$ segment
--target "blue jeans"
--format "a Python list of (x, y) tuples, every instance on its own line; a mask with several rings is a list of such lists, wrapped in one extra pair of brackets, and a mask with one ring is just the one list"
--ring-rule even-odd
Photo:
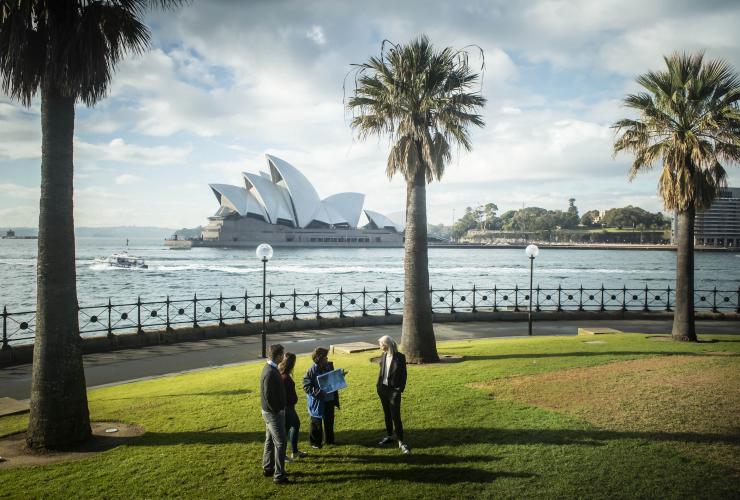
[(299, 453), (298, 446), (300, 424), (300, 420), (294, 405), (287, 405), (285, 412), (286, 427), (288, 435), (288, 440), (291, 446), (292, 453), (295, 454)]
[(285, 476), (286, 435), (285, 426), (285, 411), (276, 412), (268, 412), (263, 410), (262, 415), (266, 425), (266, 435), (263, 456), (263, 470), (266, 472), (274, 472), (274, 478), (279, 479)]

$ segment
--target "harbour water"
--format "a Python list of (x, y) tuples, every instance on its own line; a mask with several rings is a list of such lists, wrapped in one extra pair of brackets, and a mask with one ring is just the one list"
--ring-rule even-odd
[[(81, 305), (105, 304), (109, 298), (115, 303), (135, 301), (138, 295), (144, 300), (161, 300), (165, 298), (209, 297), (260, 293), (262, 284), (262, 266), (251, 249), (196, 248), (189, 250), (169, 250), (160, 239), (133, 239), (129, 242), (128, 253), (146, 258), (148, 269), (116, 269), (93, 263), (95, 258), (107, 256), (125, 249), (125, 240), (106, 238), (78, 238), (77, 243), (78, 298)], [(267, 288), (275, 293), (324, 291), (329, 292), (362, 290), (403, 289), (403, 249), (275, 249), (275, 253), (268, 265)], [(598, 287), (603, 284), (609, 288), (673, 287), (675, 280), (675, 253), (670, 251), (593, 250), (542, 249), (535, 262), (534, 283), (544, 287)], [(454, 249), (431, 248), (429, 252), (431, 286), (437, 288), (493, 287), (529, 286), (529, 262), (521, 249)], [(36, 240), (0, 240), (0, 306), (5, 305), (12, 311), (35, 309), (36, 261)], [(696, 289), (737, 290), (740, 285), (740, 253), (696, 253)]]

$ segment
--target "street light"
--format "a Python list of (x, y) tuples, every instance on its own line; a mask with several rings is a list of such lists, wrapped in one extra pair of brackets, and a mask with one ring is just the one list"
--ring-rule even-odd
[(266, 332), (265, 327), (266, 319), (265, 314), (266, 306), (265, 308), (266, 294), (266, 265), (268, 261), (273, 255), (273, 249), (269, 244), (263, 243), (258, 246), (256, 250), (256, 256), (263, 262), (263, 297), (261, 306), (262, 312), (262, 336), (261, 340), (262, 354), (262, 358), (266, 358)]
[(528, 333), (531, 337), (532, 333), (532, 305), (533, 283), (533, 266), (534, 260), (537, 256), (539, 252), (539, 248), (535, 244), (530, 244), (525, 248), (525, 253), (530, 260), (530, 275), (529, 298), (528, 327)]

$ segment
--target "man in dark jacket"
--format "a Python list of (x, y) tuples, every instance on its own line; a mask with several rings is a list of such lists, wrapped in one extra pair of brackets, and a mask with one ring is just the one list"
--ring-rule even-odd
[(284, 350), (282, 344), (269, 345), (268, 360), (262, 372), (260, 384), (262, 415), (266, 425), (266, 436), (263, 457), (263, 472), (266, 477), (274, 476), (274, 483), (283, 484), (289, 482), (285, 472), (285, 461), (287, 440), (285, 424), (286, 392), (277, 365), (283, 360)]
[(379, 339), (379, 346), (383, 352), (380, 361), (380, 370), (376, 387), (383, 408), (386, 428), (386, 435), (378, 444), (383, 445), (393, 442), (394, 427), (396, 437), (401, 451), (406, 454), (410, 453), (410, 447), (404, 441), (404, 434), (401, 416), (401, 397), (406, 385), (407, 378), (406, 359), (404, 355), (398, 351), (398, 346), (394, 339), (388, 336), (384, 336)]

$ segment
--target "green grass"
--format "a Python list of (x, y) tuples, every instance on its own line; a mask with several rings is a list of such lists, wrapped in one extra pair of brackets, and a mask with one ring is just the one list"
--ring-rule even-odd
[[(616, 427), (590, 417), (589, 411), (555, 408), (530, 389), (520, 398), (516, 392), (495, 389), (497, 382), (537, 380), (536, 389), (548, 373), (643, 358), (664, 357), (679, 354), (692, 357), (691, 370), (701, 370), (702, 362), (713, 363), (717, 352), (727, 353), (722, 362), (734, 363), (733, 382), (738, 383), (740, 338), (732, 336), (705, 336), (706, 343), (688, 344), (649, 340), (647, 335), (626, 334), (598, 337), (604, 344), (590, 344), (582, 337), (549, 337), (440, 343), (440, 352), (467, 356), (463, 363), (409, 367), (409, 382), (404, 398), (403, 417), (413, 454), (407, 457), (394, 448), (380, 449), (374, 443), (384, 434), (380, 405), (374, 389), (378, 366), (368, 362), (373, 353), (332, 357), (336, 366), (348, 369), (349, 388), (342, 391), (342, 409), (336, 414), (337, 439), (342, 445), (312, 451), (306, 443), (308, 422), (304, 398), (299, 404), (303, 449), (313, 453), (307, 460), (288, 466), (293, 484), (279, 488), (261, 476), (261, 453), (265, 430), (259, 411), (258, 378), (262, 365), (253, 363), (110, 387), (90, 392), (90, 407), (93, 420), (116, 420), (143, 425), (148, 433), (129, 444), (80, 461), (33, 468), (0, 470), (0, 496), (19, 497), (163, 497), (270, 497), (277, 492), (294, 498), (361, 497), (439, 498), (444, 497), (684, 497), (731, 498), (740, 495), (740, 474), (719, 455), (695, 453), (697, 447), (729, 447), (733, 456), (740, 450), (738, 427), (739, 398), (717, 402), (736, 418), (732, 426), (703, 423), (692, 432), (673, 414), (664, 419), (658, 406), (650, 424), (634, 429), (623, 423)], [(27, 417), (0, 418), (0, 436), (24, 429)], [(300, 355), (296, 369), (297, 378), (309, 367), (309, 358)], [(600, 397), (610, 398), (608, 383)]]

